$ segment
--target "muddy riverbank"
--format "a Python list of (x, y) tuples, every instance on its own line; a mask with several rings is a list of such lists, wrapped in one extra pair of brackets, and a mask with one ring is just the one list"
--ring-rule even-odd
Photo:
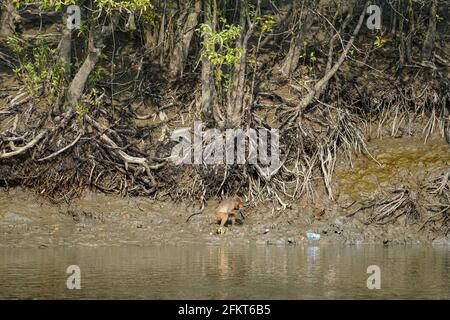
[(179, 245), (198, 242), (217, 243), (254, 243), (264, 245), (293, 245), (306, 242), (305, 235), (309, 230), (321, 234), (320, 242), (335, 242), (351, 244), (362, 243), (380, 243), (405, 244), (439, 242), (427, 233), (417, 233), (407, 227), (393, 226), (382, 228), (366, 226), (357, 219), (337, 215), (321, 221), (316, 221), (307, 214), (308, 210), (297, 208), (281, 213), (270, 213), (270, 208), (265, 211), (260, 209), (247, 217), (243, 225), (230, 228), (222, 235), (216, 234), (217, 226), (214, 221), (213, 208), (216, 203), (211, 202), (203, 214), (195, 216), (186, 224), (186, 219), (191, 211), (186, 206), (172, 203), (153, 201), (141, 198), (126, 199), (98, 194), (89, 194), (70, 206), (64, 205), (55, 206), (25, 191), (15, 190), (0, 195), (1, 210), (0, 217), (1, 246), (12, 247), (35, 247), (44, 248), (58, 246), (110, 246), (130, 244), (142, 246), (160, 244)]
[[(243, 242), (284, 246), (303, 243), (307, 232), (320, 234), (320, 242), (365, 243), (449, 243), (450, 221), (450, 149), (450, 107), (449, 36), (448, 1), (434, 1), (431, 9), (416, 1), (381, 6), (383, 14), (382, 32), (370, 31), (365, 4), (360, 2), (314, 1), (303, 7), (288, 1), (255, 2), (255, 10), (223, 0), (208, 14), (198, 1), (194, 9), (179, 2), (167, 10), (165, 0), (137, 10), (127, 2), (95, 1), (81, 8), (84, 32), (69, 31), (63, 22), (66, 8), (52, 1), (22, 2), (17, 6), (9, 4), (0, 37), (0, 246), (15, 247), (89, 246)], [(219, 200), (237, 194), (246, 201), (244, 224), (218, 235), (214, 212)], [(270, 173), (263, 170), (269, 163), (263, 160), (270, 154)], [(182, 165), (172, 160), (178, 159), (191, 164)], [(204, 211), (193, 215), (204, 203)], [(270, 130), (270, 145), (265, 138)]]
[[(44, 198), (24, 189), (17, 188), (0, 192), (0, 245), (8, 247), (35, 247), (44, 248), (56, 246), (104, 246), (130, 244), (142, 246), (160, 244), (182, 244), (199, 242), (216, 243), (254, 243), (264, 245), (293, 245), (309, 241), (304, 237), (308, 231), (321, 234), (320, 242), (336, 242), (350, 244), (364, 243), (407, 244), (422, 243), (438, 245), (450, 245), (450, 239), (447, 235), (445, 215), (449, 210), (445, 206), (445, 195), (436, 195), (426, 187), (437, 177), (445, 177), (450, 161), (449, 147), (444, 141), (437, 139), (425, 143), (419, 139), (408, 138), (404, 139), (386, 139), (370, 143), (370, 151), (377, 161), (361, 155), (354, 159), (353, 169), (343, 163), (337, 164), (335, 179), (335, 200), (330, 200), (318, 187), (314, 198), (291, 202), (291, 206), (283, 210), (277, 209), (273, 203), (266, 203), (257, 208), (245, 208), (245, 219), (243, 225), (228, 228), (226, 234), (216, 235), (217, 225), (213, 214), (219, 200), (209, 200), (202, 213), (193, 216), (186, 222), (189, 217), (198, 210), (198, 206), (151, 199), (144, 197), (121, 197), (89, 192), (82, 197), (70, 203), (53, 204)], [(391, 218), (384, 220), (380, 218), (381, 212), (390, 208), (391, 192), (394, 196), (394, 204), (403, 200), (402, 204), (387, 213)], [(434, 201), (441, 201), (444, 209), (437, 213), (433, 211)], [(441, 186), (444, 193), (448, 191), (448, 176), (445, 185)], [(444, 219), (435, 219), (439, 214), (443, 215)]]

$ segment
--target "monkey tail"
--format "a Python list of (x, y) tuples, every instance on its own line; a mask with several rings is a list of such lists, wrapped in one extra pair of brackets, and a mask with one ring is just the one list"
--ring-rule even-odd
[(205, 204), (206, 203), (202, 202), (202, 205), (200, 209), (192, 214), (187, 218), (186, 223), (189, 222), (189, 221), (193, 216), (201, 214), (204, 210), (205, 206)]

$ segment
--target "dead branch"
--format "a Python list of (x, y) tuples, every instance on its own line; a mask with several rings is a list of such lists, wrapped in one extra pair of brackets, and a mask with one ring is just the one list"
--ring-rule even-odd
[(120, 156), (125, 163), (127, 169), (129, 163), (141, 165), (145, 168), (146, 172), (150, 176), (154, 183), (154, 179), (150, 171), (151, 170), (156, 170), (164, 166), (165, 162), (153, 165), (149, 165), (149, 161), (146, 158), (130, 156), (126, 152), (122, 151), (120, 147), (110, 138), (103, 132), (108, 131), (113, 131), (113, 130), (106, 128), (87, 115), (85, 115), (85, 119), (99, 131), (101, 132), (100, 138), (111, 148)]
[(0, 154), (0, 159), (5, 159), (13, 157), (23, 153), (32, 148), (47, 134), (49, 130), (44, 130), (35, 137), (35, 138), (25, 145), (11, 152), (5, 153)]
[(75, 139), (75, 140), (65, 147), (64, 147), (48, 156), (41, 158), (37, 160), (38, 162), (43, 161), (45, 161), (53, 158), (67, 150), (74, 146), (79, 140), (83, 134), (84, 133), (80, 133)]
[(345, 60), (348, 53), (352, 47), (355, 39), (359, 32), (364, 21), (365, 13), (370, 1), (367, 2), (360, 15), (358, 23), (354, 30), (352, 35), (347, 44), (336, 63), (333, 66), (314, 86), (314, 87), (309, 90), (308, 94), (301, 100), (298, 106), (299, 112), (301, 109), (302, 113), (308, 105), (313, 101), (314, 97), (319, 97), (323, 90), (323, 89), (329, 81), (339, 69)]

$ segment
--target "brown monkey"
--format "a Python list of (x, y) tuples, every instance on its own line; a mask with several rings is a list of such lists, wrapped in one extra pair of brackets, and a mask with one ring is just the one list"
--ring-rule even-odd
[(244, 207), (242, 199), (238, 196), (234, 196), (234, 197), (226, 199), (221, 202), (216, 210), (216, 214), (218, 218), (221, 221), (219, 229), (223, 228), (228, 219), (229, 218), (230, 218), (232, 222), (233, 227), (236, 221), (236, 217), (240, 210)]

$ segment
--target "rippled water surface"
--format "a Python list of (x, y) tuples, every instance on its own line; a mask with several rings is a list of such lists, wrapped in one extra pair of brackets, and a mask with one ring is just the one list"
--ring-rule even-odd
[[(0, 248), (0, 298), (7, 299), (106, 299), (110, 298), (131, 299), (348, 299), (450, 299), (450, 248), (444, 247), (439, 248), (425, 247), (341, 246), (311, 245), (284, 247), (258, 246), (215, 246), (202, 244), (198, 245), (144, 247), (118, 247), (96, 248), (81, 247), (46, 249)], [(67, 277), (66, 270), (69, 265), (79, 265), (81, 272), (81, 290), (68, 290), (66, 284)], [(381, 290), (368, 290), (366, 283), (368, 276), (367, 267), (371, 265), (378, 265), (381, 271)]]

